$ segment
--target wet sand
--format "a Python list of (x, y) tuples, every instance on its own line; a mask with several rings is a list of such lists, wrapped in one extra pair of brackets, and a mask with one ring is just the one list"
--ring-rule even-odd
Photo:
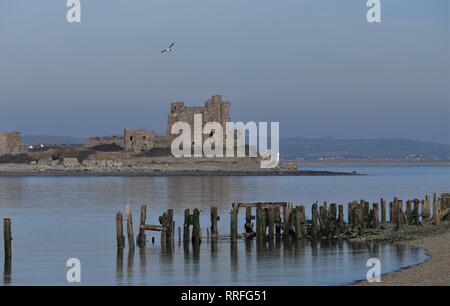
[(422, 233), (406, 233), (404, 238), (397, 238), (405, 240), (397, 243), (405, 245), (424, 248), (430, 256), (430, 259), (421, 264), (404, 269), (398, 272), (391, 273), (386, 275), (382, 275), (380, 283), (369, 283), (366, 281), (357, 282), (356, 286), (450, 286), (450, 224), (446, 222), (439, 227), (433, 227), (427, 229)]

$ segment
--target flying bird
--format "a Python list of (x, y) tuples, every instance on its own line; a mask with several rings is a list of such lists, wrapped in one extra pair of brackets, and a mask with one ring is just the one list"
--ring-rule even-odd
[(173, 45), (174, 47), (174, 42), (172, 42), (169, 47), (161, 51), (161, 53), (171, 52), (172, 50)]

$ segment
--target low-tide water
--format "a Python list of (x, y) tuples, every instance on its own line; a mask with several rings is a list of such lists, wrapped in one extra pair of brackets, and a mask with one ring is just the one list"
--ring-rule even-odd
[[(204, 239), (199, 249), (188, 248), (176, 238), (173, 248), (162, 248), (158, 242), (159, 234), (147, 232), (148, 239), (156, 238), (155, 244), (149, 242), (146, 248), (129, 254), (126, 248), (123, 254), (117, 254), (115, 236), (115, 213), (124, 210), (125, 203), (130, 203), (134, 216), (136, 232), (140, 205), (147, 204), (148, 223), (158, 224), (158, 217), (168, 208), (174, 209), (176, 227), (181, 226), (184, 209), (200, 208), (203, 236), (210, 223), (209, 211), (211, 206), (219, 207), (219, 234), (229, 234), (229, 211), (231, 203), (237, 201), (290, 201), (296, 204), (304, 204), (308, 211), (314, 201), (344, 204), (353, 200), (365, 199), (375, 203), (381, 198), (421, 198), (426, 194), (448, 192), (450, 185), (450, 167), (378, 167), (373, 168), (327, 168), (323, 170), (356, 171), (368, 175), (341, 177), (332, 176), (298, 177), (0, 177), (0, 218), (9, 217), (13, 219), (13, 255), (11, 285), (66, 285), (66, 261), (70, 258), (79, 258), (82, 266), (82, 285), (113, 285), (120, 284), (143, 285), (310, 285), (347, 284), (366, 277), (368, 259), (374, 257), (381, 259), (382, 274), (425, 261), (428, 255), (421, 249), (380, 244), (351, 244), (343, 241), (329, 242), (316, 242), (306, 241), (290, 244), (274, 241), (263, 245), (244, 241), (232, 245), (227, 239), (214, 243)], [(241, 215), (240, 230), (243, 230), (244, 219)], [(3, 251), (0, 258), (3, 263)]]

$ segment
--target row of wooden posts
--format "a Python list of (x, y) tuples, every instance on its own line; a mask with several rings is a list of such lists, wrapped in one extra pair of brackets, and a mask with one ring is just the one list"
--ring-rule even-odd
[[(329, 205), (325, 201), (322, 206), (315, 202), (311, 208), (311, 219), (307, 220), (305, 206), (301, 205), (294, 207), (292, 203), (286, 202), (251, 203), (233, 203), (230, 214), (230, 234), (222, 237), (229, 237), (233, 242), (241, 238), (263, 240), (269, 238), (288, 238), (300, 239), (309, 237), (314, 238), (328, 238), (361, 235), (368, 229), (383, 229), (389, 223), (399, 228), (403, 225), (419, 225), (426, 220), (430, 220), (438, 226), (443, 219), (448, 219), (450, 215), (450, 194), (443, 194), (438, 198), (435, 193), (432, 200), (427, 195), (423, 200), (415, 199), (404, 202), (396, 198), (389, 202), (389, 207), (384, 199), (372, 204), (364, 200), (349, 202), (347, 209), (347, 223), (344, 219), (344, 206), (333, 203)], [(136, 242), (141, 247), (146, 245), (146, 231), (156, 231), (161, 232), (161, 243), (173, 243), (176, 232), (175, 223), (173, 219), (173, 210), (169, 209), (159, 217), (159, 225), (152, 225), (146, 224), (147, 214), (147, 207), (142, 204), (141, 209), (139, 231)], [(200, 243), (202, 238), (200, 222), (200, 210), (196, 208), (191, 215), (189, 208), (185, 210), (183, 227), (178, 227), (178, 239), (185, 242)], [(218, 226), (219, 217), (217, 207), (211, 207), (211, 225), (207, 230), (207, 237), (212, 240), (219, 239)], [(125, 246), (125, 237), (123, 233), (123, 219), (122, 212), (117, 212), (116, 220), (117, 247), (122, 250)], [(126, 215), (128, 244), (130, 248), (135, 248), (132, 215), (128, 204), (125, 210)], [(241, 208), (245, 209), (244, 233), (238, 234), (238, 222), (239, 212)], [(256, 228), (254, 229), (253, 220), (256, 220)], [(431, 215), (431, 202), (433, 210), (433, 215)], [(387, 209), (389, 209), (389, 219), (388, 221)], [(190, 229), (192, 225), (192, 235)]]

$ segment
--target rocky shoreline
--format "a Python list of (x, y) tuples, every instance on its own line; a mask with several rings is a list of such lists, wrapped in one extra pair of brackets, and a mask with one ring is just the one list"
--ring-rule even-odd
[(360, 175), (360, 174), (348, 172), (313, 171), (306, 170), (296, 171), (226, 171), (221, 170), (217, 171), (204, 171), (200, 170), (196, 171), (155, 171), (141, 170), (137, 169), (132, 171), (110, 170), (97, 171), (75, 170), (57, 170), (35, 171), (31, 171), (27, 170), (23, 171), (19, 170), (11, 171), (4, 171), (0, 170), (0, 177), (41, 176), (76, 176), (85, 177), (106, 176), (141, 177), (151, 177), (182, 176), (349, 176)]

